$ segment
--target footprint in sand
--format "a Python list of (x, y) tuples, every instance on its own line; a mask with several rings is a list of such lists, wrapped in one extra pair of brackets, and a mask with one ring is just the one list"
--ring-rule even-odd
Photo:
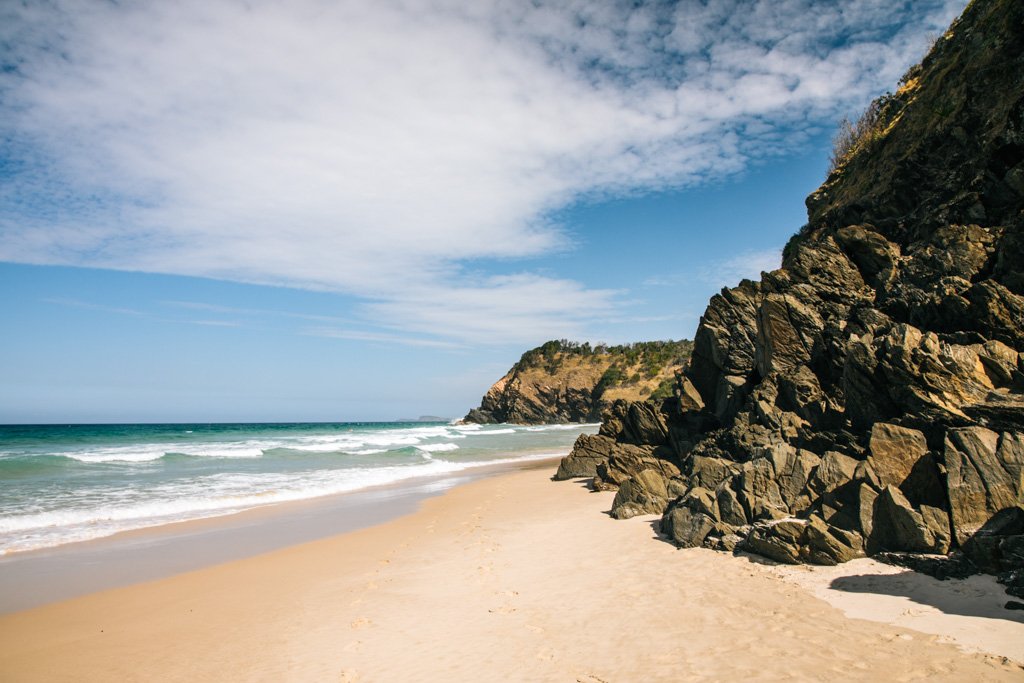
[(489, 613), (504, 614), (510, 614), (515, 612), (516, 608), (508, 605), (504, 605), (499, 607), (490, 609), (488, 611)]
[(339, 675), (339, 679), (340, 683), (355, 683), (361, 679), (357, 671), (352, 669), (346, 669), (341, 671)]
[(551, 661), (555, 659), (555, 653), (553, 649), (547, 648), (543, 648), (538, 650), (535, 656), (537, 660), (546, 661)]
[(360, 652), (363, 648), (364, 645), (362, 641), (358, 640), (353, 640), (343, 647), (343, 652)]
[(355, 630), (364, 628), (368, 627), (373, 624), (369, 619), (364, 617), (360, 617), (354, 621), (350, 624), (350, 628)]

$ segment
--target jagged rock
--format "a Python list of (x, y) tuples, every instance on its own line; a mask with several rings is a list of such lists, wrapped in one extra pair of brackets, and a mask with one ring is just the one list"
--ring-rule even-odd
[(695, 411), (699, 411), (703, 409), (705, 405), (701, 396), (691, 381), (685, 376), (680, 374), (677, 378), (677, 389), (676, 394), (679, 401), (679, 407), (682, 412)]
[(1007, 432), (1001, 435), (982, 427), (968, 427), (947, 432), (943, 460), (947, 473), (947, 486), (954, 531), (957, 541), (962, 544), (999, 511), (1024, 505), (1024, 434)]
[(716, 525), (710, 517), (700, 512), (695, 512), (684, 506), (673, 506), (664, 516), (661, 521), (661, 532), (680, 548), (700, 547)]
[(801, 548), (805, 531), (806, 522), (799, 520), (791, 520), (787, 519), (775, 522), (755, 524), (741, 547), (745, 550), (758, 554), (781, 563), (797, 564), (801, 562)]
[(964, 553), (976, 565), (984, 571), (995, 573), (1011, 571), (1024, 571), (1024, 510), (1019, 507), (1009, 507), (996, 514), (962, 544)]
[(677, 503), (696, 512), (700, 512), (715, 520), (720, 519), (716, 497), (712, 491), (701, 487), (694, 487), (683, 496)]
[(963, 553), (955, 553), (949, 556), (932, 556), (910, 553), (879, 552), (874, 555), (873, 558), (890, 565), (905, 567), (928, 575), (940, 580), (955, 579), (964, 579), (978, 573), (978, 568)]
[(777, 517), (780, 512), (782, 516), (789, 514), (775, 478), (775, 471), (769, 458), (758, 458), (743, 465), (737, 480), (737, 497), (745, 512), (746, 518), (751, 520), (772, 519)]
[(688, 479), (693, 485), (711, 489), (717, 488), (719, 484), (739, 472), (739, 466), (735, 463), (724, 459), (701, 456), (695, 456), (690, 459)]
[(771, 448), (768, 455), (773, 465), (774, 475), (781, 497), (788, 511), (794, 513), (802, 512), (810, 506), (811, 498), (807, 489), (808, 482), (813, 471), (820, 464), (820, 458), (810, 451), (794, 448), (786, 444), (781, 444)]
[(812, 491), (819, 496), (830, 492), (853, 479), (857, 468), (858, 461), (850, 457), (834, 451), (828, 451), (822, 457), (819, 465), (815, 470), (808, 483)]
[(859, 534), (841, 529), (828, 524), (819, 517), (811, 516), (805, 530), (806, 560), (811, 563), (822, 565), (836, 565), (864, 555), (863, 539)]
[(886, 423), (879, 422), (872, 426), (869, 439), (869, 449), (871, 454), (868, 461), (882, 486), (894, 485), (899, 487), (909, 475), (915, 465), (928, 451), (926, 438), (920, 431)]
[(598, 465), (594, 484), (600, 482), (610, 488), (618, 487), (627, 480), (645, 470), (653, 470), (659, 472), (665, 481), (678, 476), (680, 472), (673, 462), (657, 456), (658, 449), (647, 446), (636, 446), (629, 444), (617, 444), (607, 462)]
[(560, 461), (559, 466), (554, 478), (560, 480), (583, 477), (591, 477), (596, 475), (598, 466), (607, 463), (617, 445), (614, 440), (604, 436), (583, 434), (578, 437), (571, 452)]
[(675, 500), (664, 520), (676, 515), (686, 544), (723, 548), (738, 525), (754, 523), (741, 547), (781, 561), (841, 562), (862, 551), (930, 553), (961, 549), (966, 560), (988, 571), (1009, 572), (1021, 560), (1024, 530), (1014, 531), (1024, 500), (1024, 97), (1024, 3), (1007, 0), (975, 0), (895, 93), (877, 101), (878, 127), (843, 156), (820, 188), (807, 199), (808, 224), (785, 246), (781, 268), (713, 296), (696, 331), (693, 353), (671, 399), (656, 407), (614, 410), (600, 432), (618, 442), (660, 447), (649, 456), (674, 462), (684, 474), (667, 478)]
[(740, 526), (750, 522), (743, 507), (735, 493), (725, 482), (717, 488), (716, 493), (716, 502), (719, 514), (719, 519), (723, 522), (735, 526)]
[(860, 483), (857, 489), (857, 519), (861, 533), (866, 538), (872, 537), (874, 527), (873, 522), (874, 512), (874, 508), (878, 495), (877, 491), (869, 485), (865, 483)]
[(874, 549), (899, 552), (941, 553), (948, 551), (948, 531), (945, 538), (938, 536), (930, 525), (935, 523), (936, 517), (932, 514), (927, 522), (921, 513), (914, 509), (900, 491), (894, 485), (888, 485), (875, 500), (872, 522), (873, 529), (869, 538), (869, 549)]
[(858, 268), (865, 281), (873, 287), (880, 288), (889, 284), (894, 278), (900, 255), (899, 247), (874, 230), (872, 226), (862, 225), (851, 225), (837, 230), (835, 238), (843, 250)]
[(621, 484), (612, 503), (611, 516), (617, 519), (625, 519), (644, 514), (662, 514), (668, 503), (668, 490), (665, 478), (661, 472), (651, 469), (646, 469), (641, 471)]

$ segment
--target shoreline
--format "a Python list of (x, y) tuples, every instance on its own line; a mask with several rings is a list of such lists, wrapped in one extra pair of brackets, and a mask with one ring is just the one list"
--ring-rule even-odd
[(101, 591), (153, 580), (259, 555), (299, 544), (373, 527), (415, 512), (423, 501), (466, 483), (512, 471), (556, 466), (561, 456), (525, 457), (517, 462), (485, 463), (450, 473), (415, 477), (347, 492), (270, 504), (194, 519), (167, 522), (123, 531), (92, 539), (0, 555), (0, 616)]
[[(651, 516), (619, 521), (605, 515), (614, 494), (590, 492), (582, 481), (551, 482), (551, 469), (538, 466), (482, 478), (421, 501), (414, 512), (376, 525), (158, 579), (89, 594), (0, 617), (0, 669), (9, 680), (453, 680), (485, 675), (524, 680), (718, 680), (735, 677), (808, 680), (830, 675), (849, 680), (877, 680), (879, 670), (892, 680), (1020, 680), (1024, 673), (1024, 615), (988, 609), (991, 585), (936, 580), (869, 561), (819, 571), (774, 565), (704, 549), (680, 550), (655, 538)], [(956, 614), (946, 599), (958, 593), (977, 609), (974, 614)], [(988, 654), (972, 654), (952, 642), (970, 648), (962, 633), (973, 633)], [(893, 592), (893, 580), (927, 587), (927, 592)], [(869, 577), (856, 587), (836, 585), (843, 576)], [(892, 625), (893, 603), (904, 621)], [(829, 595), (849, 602), (844, 613)]]

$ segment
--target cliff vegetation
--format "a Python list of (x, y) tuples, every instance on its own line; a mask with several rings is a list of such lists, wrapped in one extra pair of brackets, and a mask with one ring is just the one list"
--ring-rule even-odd
[(594, 422), (600, 420), (602, 412), (616, 401), (639, 401), (664, 398), (672, 395), (677, 373), (688, 359), (692, 348), (691, 341), (655, 341), (613, 346), (559, 340), (548, 342), (524, 353), (518, 362), (484, 394), (479, 408), (471, 410), (465, 419), (470, 422), (487, 423), (501, 422), (528, 424)]

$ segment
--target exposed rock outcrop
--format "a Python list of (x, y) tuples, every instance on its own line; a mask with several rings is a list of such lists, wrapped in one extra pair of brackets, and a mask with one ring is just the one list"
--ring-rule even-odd
[(483, 397), (480, 407), (472, 409), (465, 418), (466, 422), (536, 424), (596, 422), (601, 419), (602, 412), (618, 400), (641, 401), (670, 395), (678, 373), (688, 359), (692, 345), (688, 340), (676, 341), (650, 342), (608, 347), (562, 341), (553, 341), (526, 352), (507, 374), (496, 382)]
[[(1009, 585), (1024, 584), (1024, 104), (1024, 3), (1008, 0), (975, 0), (924, 60), (906, 75), (898, 92), (880, 100), (877, 127), (857, 143), (807, 202), (809, 222), (785, 248), (782, 268), (713, 296), (696, 332), (692, 357), (671, 398), (655, 403), (614, 405), (597, 437), (582, 438), (563, 466), (574, 473), (593, 471), (596, 487), (618, 487), (613, 516), (660, 512), (662, 533), (681, 547), (742, 548), (782, 562), (839, 563), (867, 553), (899, 558), (955, 552), (960, 573), (966, 565), (1000, 573)], [(937, 566), (937, 560), (903, 560), (917, 567)], [(635, 460), (619, 456), (639, 450), (646, 456)], [(658, 457), (672, 467), (655, 467), (649, 459)]]

